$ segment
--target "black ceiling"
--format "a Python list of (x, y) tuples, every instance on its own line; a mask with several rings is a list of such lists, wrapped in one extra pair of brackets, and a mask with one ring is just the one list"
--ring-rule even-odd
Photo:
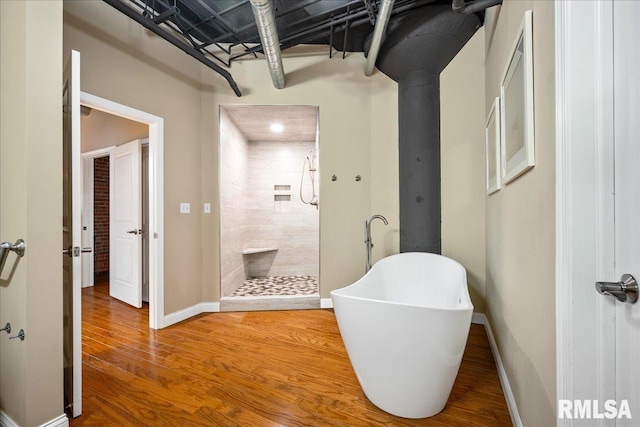
[[(227, 79), (237, 95), (241, 95), (239, 88), (227, 70), (233, 61), (246, 56), (257, 56), (263, 52), (250, 1), (246, 0), (103, 0), (136, 21), (210, 67)], [(327, 45), (327, 56), (331, 56), (337, 52), (366, 52), (368, 37), (372, 34), (382, 0), (272, 0), (281, 50), (304, 44)], [(395, 0), (390, 18), (408, 13), (418, 8), (451, 5), (451, 0)], [(479, 0), (483, 2), (496, 2), (496, 0)]]
[[(129, 0), (146, 17), (170, 27), (196, 49), (227, 66), (234, 60), (247, 55), (252, 55), (261, 51), (260, 41), (249, 0)], [(355, 52), (364, 51), (365, 39), (373, 30), (380, 0), (273, 0), (279, 38), (282, 50), (301, 44), (316, 44), (331, 45), (338, 51)], [(450, 4), (450, 0), (396, 0), (393, 9), (395, 15), (430, 4)]]

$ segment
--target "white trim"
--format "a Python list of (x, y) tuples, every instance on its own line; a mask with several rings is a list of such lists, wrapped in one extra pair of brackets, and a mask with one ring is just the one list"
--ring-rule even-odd
[[(69, 427), (69, 421), (66, 414), (63, 414), (41, 425), (40, 427)], [(0, 427), (20, 427), (17, 423), (10, 418), (5, 412), (0, 409)]]
[[(82, 157), (85, 158), (89, 158), (93, 159), (108, 156), (111, 152), (112, 150), (116, 148), (116, 147), (117, 146), (113, 145), (111, 146), (87, 152), (82, 153)], [(83, 104), (81, 103), (81, 105), (85, 105)]]
[(220, 312), (220, 302), (205, 302), (203, 303), (199, 303), (187, 308), (169, 314), (164, 317), (164, 327), (167, 327), (203, 313), (216, 312)]
[(58, 417), (43, 424), (39, 427), (68, 427), (69, 425), (69, 420), (66, 414), (63, 414)]
[(82, 171), (82, 212), (81, 216), (82, 224), (82, 247), (92, 247), (91, 252), (82, 254), (82, 279), (81, 286), (82, 288), (94, 286), (94, 213), (94, 158), (86, 158), (83, 154), (81, 163)]
[(321, 309), (332, 309), (333, 307), (333, 303), (331, 298), (321, 298), (320, 301), (320, 305)]
[(488, 323), (487, 320), (486, 315), (483, 313), (474, 312), (472, 316), (472, 318), (471, 323), (476, 324), (482, 325), (486, 325)]
[(220, 312), (220, 303), (218, 302), (204, 302), (199, 304), (202, 308), (202, 313), (211, 313)]
[(519, 414), (514, 396), (510, 385), (509, 380), (500, 355), (497, 344), (490, 325), (485, 316), (481, 314), (486, 321), (484, 325), (495, 362), (501, 384), (512, 421), (514, 427), (522, 427), (523, 424)]
[(21, 427), (11, 419), (4, 411), (0, 409), (0, 426), (3, 427)]
[(164, 201), (164, 164), (163, 160), (164, 130), (164, 119), (160, 117), (102, 98), (81, 91), (81, 104), (92, 108), (101, 111), (131, 120), (149, 124), (149, 229), (155, 238), (150, 238), (149, 253), (149, 324), (151, 329), (160, 329), (164, 327)]
[[(613, 5), (611, 0), (596, 2), (555, 2), (556, 156), (556, 373), (557, 399), (575, 400), (584, 398), (605, 400), (615, 396), (615, 362), (615, 314), (613, 302), (598, 296), (593, 287), (595, 280), (611, 280), (614, 273), (614, 233), (613, 130)], [(566, 419), (558, 419), (557, 427), (569, 427), (579, 423)]]

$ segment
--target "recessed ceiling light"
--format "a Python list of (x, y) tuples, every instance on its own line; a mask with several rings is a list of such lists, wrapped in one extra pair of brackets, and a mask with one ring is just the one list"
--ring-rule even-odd
[(280, 123), (274, 123), (272, 124), (271, 124), (270, 128), (272, 132), (279, 133), (283, 131), (284, 130), (284, 126)]

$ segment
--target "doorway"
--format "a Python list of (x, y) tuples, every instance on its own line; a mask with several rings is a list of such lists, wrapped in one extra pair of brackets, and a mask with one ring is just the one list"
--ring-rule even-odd
[(319, 172), (318, 106), (289, 105), (226, 105), (220, 107), (219, 164), (220, 205), (221, 311), (320, 308), (319, 283)]
[(148, 244), (147, 249), (142, 255), (148, 259), (148, 274), (149, 326), (153, 329), (160, 329), (164, 327), (164, 262), (163, 253), (164, 237), (163, 233), (164, 215), (163, 178), (163, 146), (164, 120), (159, 117), (85, 92), (81, 92), (80, 100), (82, 105), (93, 110), (109, 114), (132, 121), (142, 123), (148, 126), (148, 161), (145, 165), (148, 178), (148, 186), (143, 196), (147, 198), (148, 214), (148, 220), (146, 224), (147, 240)]
[[(85, 248), (93, 247), (93, 250), (83, 255), (82, 288), (99, 285), (110, 286), (111, 273), (113, 273), (112, 263), (117, 259), (116, 246), (111, 244), (112, 230), (112, 200), (117, 198), (116, 189), (112, 184), (113, 179), (111, 158), (114, 148), (113, 146), (82, 153), (83, 178), (82, 243)], [(149, 217), (148, 194), (149, 178), (148, 174), (149, 155), (148, 138), (133, 140), (141, 142), (141, 159), (140, 178), (141, 186), (139, 198), (142, 210), (141, 235), (142, 246), (138, 259), (140, 274), (137, 284), (141, 289), (141, 302), (149, 303), (149, 246), (148, 229)], [(125, 136), (120, 135), (124, 130), (117, 125), (126, 120), (118, 117), (111, 127), (98, 126), (99, 129), (107, 129), (110, 136), (109, 141), (129, 139), (134, 136), (147, 136), (149, 127), (141, 124), (132, 132), (127, 132)], [(87, 132), (83, 131), (84, 140), (92, 138), (92, 131), (101, 120), (94, 117), (92, 122), (82, 122), (83, 127), (86, 123)], [(139, 308), (141, 303), (135, 304), (125, 300), (124, 302)], [(99, 111), (96, 115), (111, 116)], [(86, 143), (89, 147), (95, 144)], [(109, 117), (110, 123), (114, 119)]]

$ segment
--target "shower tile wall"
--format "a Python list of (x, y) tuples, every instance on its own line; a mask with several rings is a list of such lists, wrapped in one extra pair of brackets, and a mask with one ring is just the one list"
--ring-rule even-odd
[(222, 296), (228, 296), (241, 286), (246, 277), (245, 260), (242, 253), (248, 234), (249, 223), (245, 204), (247, 199), (248, 177), (248, 141), (229, 118), (225, 111), (221, 108), (220, 125), (220, 161), (219, 174), (220, 196), (220, 215), (221, 227), (220, 231)]
[[(307, 153), (315, 147), (315, 142), (257, 142), (249, 141), (247, 207), (250, 235), (250, 247), (277, 247), (278, 251), (274, 255), (251, 255), (255, 258), (250, 267), (250, 276), (281, 276), (318, 275), (319, 243), (319, 216), (316, 207), (302, 203), (300, 199), (300, 182), (304, 160)], [(308, 202), (311, 198), (312, 189), (307, 171), (304, 181), (303, 194)], [(274, 202), (274, 195), (290, 194), (290, 202)], [(274, 186), (290, 185), (290, 191), (275, 191)], [(319, 176), (316, 172), (316, 193), (318, 189)]]

